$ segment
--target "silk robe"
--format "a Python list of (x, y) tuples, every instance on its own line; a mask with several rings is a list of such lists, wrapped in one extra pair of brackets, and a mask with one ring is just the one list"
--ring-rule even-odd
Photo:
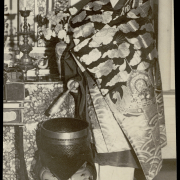
[[(150, 0), (133, 0), (119, 1), (118, 5), (113, 8), (109, 0), (83, 0), (68, 9), (72, 16), (70, 20), (71, 37), (72, 41), (68, 50), (71, 55), (65, 55), (65, 61), (66, 66), (65, 71), (71, 71), (71, 73), (65, 72), (67, 79), (76, 75), (77, 71), (72, 70), (74, 65), (78, 65), (82, 73), (86, 80), (86, 96), (87, 104), (86, 108), (90, 121), (92, 133), (92, 140), (95, 146), (97, 153), (104, 154), (120, 152), (125, 152), (133, 149), (141, 166), (147, 180), (152, 180), (161, 169), (162, 163), (161, 148), (166, 145), (166, 137), (161, 79), (157, 53)], [(74, 57), (74, 62), (70, 62), (69, 56)]]

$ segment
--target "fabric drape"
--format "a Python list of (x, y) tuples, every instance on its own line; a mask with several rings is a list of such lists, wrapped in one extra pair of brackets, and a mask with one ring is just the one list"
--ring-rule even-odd
[[(72, 39), (70, 51), (71, 55), (69, 60), (74, 58), (76, 65), (80, 64), (79, 68), (81, 69), (86, 80), (87, 90), (86, 95), (88, 107), (88, 117), (91, 123), (92, 135), (92, 140), (98, 154), (119, 152), (134, 151), (142, 168), (147, 180), (152, 180), (160, 170), (162, 165), (161, 148), (166, 145), (166, 137), (163, 100), (161, 80), (153, 26), (152, 11), (150, 0), (127, 0), (118, 8), (113, 7), (109, 0), (96, 0), (98, 1), (83, 0), (68, 9), (72, 16), (70, 22), (70, 26)], [(66, 57), (64, 61), (68, 60)]]

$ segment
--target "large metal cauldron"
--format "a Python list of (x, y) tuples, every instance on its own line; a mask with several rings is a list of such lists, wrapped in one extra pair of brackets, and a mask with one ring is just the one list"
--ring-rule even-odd
[(49, 120), (43, 122), (41, 126), (40, 145), (43, 151), (48, 155), (42, 156), (45, 163), (56, 176), (56, 177), (60, 177), (59, 179), (65, 180), (72, 176), (86, 161), (93, 169), (92, 175), (93, 173), (93, 180), (97, 179), (96, 178), (96, 173), (94, 165), (89, 135), (89, 127), (87, 122), (85, 121), (73, 118), (57, 118)]
[(66, 156), (71, 157), (77, 154), (83, 153), (89, 150), (88, 125), (89, 124), (85, 121), (73, 118), (55, 118), (57, 119), (53, 119), (45, 121), (42, 125), (41, 130), (41, 141), (43, 150), (53, 156)]

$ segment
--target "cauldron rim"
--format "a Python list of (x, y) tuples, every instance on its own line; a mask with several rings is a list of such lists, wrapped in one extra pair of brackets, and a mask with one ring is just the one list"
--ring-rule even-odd
[[(49, 138), (58, 139), (72, 139), (81, 138), (88, 135), (88, 131), (89, 123), (83, 120), (76, 118), (72, 118), (64, 117), (62, 118), (55, 118), (44, 121), (41, 125), (41, 134)], [(56, 120), (63, 121), (69, 121), (67, 120), (82, 122), (83, 124), (83, 128), (80, 128), (79, 130), (68, 132), (52, 131), (45, 128), (44, 126), (48, 124), (47, 123), (54, 121), (58, 121)]]

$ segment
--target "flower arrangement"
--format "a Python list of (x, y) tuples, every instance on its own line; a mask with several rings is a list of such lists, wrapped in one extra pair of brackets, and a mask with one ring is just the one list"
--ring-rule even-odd
[(68, 20), (70, 16), (70, 15), (67, 11), (67, 6), (68, 6), (67, 2), (64, 1), (64, 2), (63, 6), (62, 3), (63, 1), (57, 1), (60, 3), (57, 3), (55, 9), (52, 11), (48, 12), (48, 14), (44, 16), (41, 15), (41, 14), (37, 16), (38, 28), (39, 28), (38, 33), (39, 31), (39, 38), (41, 39), (45, 39), (46, 43), (46, 46), (49, 42), (50, 44), (50, 46), (59, 42), (60, 41), (62, 41), (68, 44), (70, 40), (69, 41), (68, 28)]
[(49, 21), (49, 22), (52, 26), (52, 28), (45, 28), (42, 30), (44, 35), (45, 39), (50, 40), (52, 35), (53, 38), (57, 36), (60, 40), (64, 40), (64, 42), (69, 43), (68, 28), (68, 24), (67, 22), (68, 18), (70, 15), (69, 13), (65, 13), (62, 11), (61, 11), (58, 13), (56, 15), (54, 11), (52, 11), (47, 14), (47, 18)]

